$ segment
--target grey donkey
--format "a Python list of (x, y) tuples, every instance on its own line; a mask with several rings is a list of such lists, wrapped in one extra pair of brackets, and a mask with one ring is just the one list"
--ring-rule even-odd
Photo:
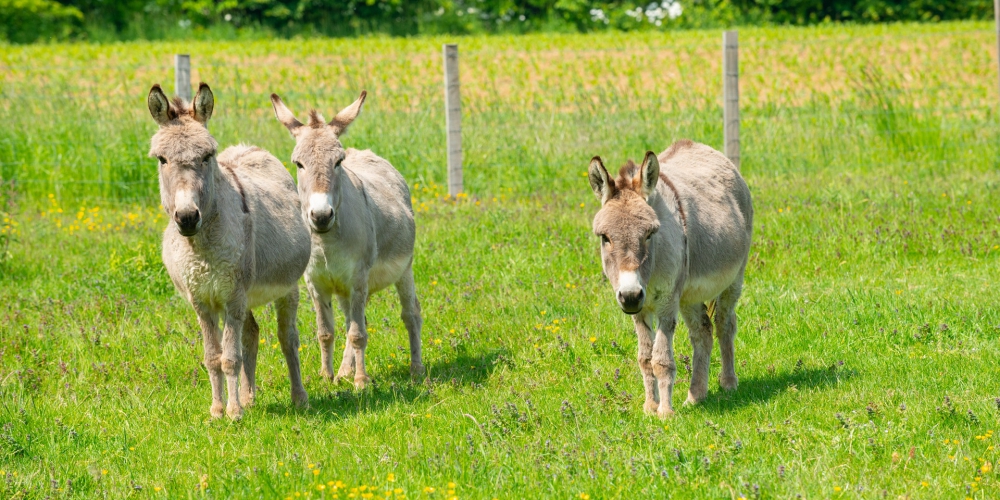
[[(365, 310), (370, 295), (394, 283), (401, 303), (401, 316), (409, 335), (411, 377), (419, 377), (425, 372), (421, 359), (421, 312), (416, 293), (412, 267), (415, 237), (415, 224), (409, 189), (402, 175), (387, 161), (368, 150), (344, 149), (339, 138), (360, 113), (367, 93), (363, 91), (358, 99), (327, 122), (315, 111), (311, 111), (306, 125), (299, 121), (275, 93), (271, 99), (277, 118), (297, 141), (291, 157), (298, 170), (298, 189), (302, 204), (302, 217), (311, 230), (312, 251), (305, 277), (317, 315), (317, 335), (321, 349), (321, 375), (336, 382), (353, 374), (355, 386), (361, 390), (371, 380), (365, 368), (365, 352), (368, 339)], [(331, 299), (335, 294), (346, 320), (346, 343), (340, 368), (335, 376), (333, 371), (334, 321)]]
[[(229, 147), (216, 157), (217, 143), (206, 127), (214, 108), (214, 96), (208, 85), (202, 83), (191, 105), (178, 98), (171, 103), (157, 84), (148, 92), (147, 107), (160, 128), (152, 138), (149, 155), (158, 159), (161, 202), (170, 220), (163, 236), (162, 259), (175, 287), (189, 301), (198, 316), (204, 343), (204, 361), (212, 387), (211, 416), (220, 418), (224, 411), (232, 420), (241, 418), (244, 405), (251, 405), (256, 394), (255, 374), (259, 329), (250, 308), (274, 302), (278, 320), (278, 339), (288, 367), (293, 404), (304, 408), (309, 400), (302, 384), (298, 354), (299, 341), (295, 323), (299, 297), (298, 282), (309, 261), (309, 232), (299, 216), (299, 203), (293, 179), (277, 158), (262, 149), (244, 145)], [(223, 405), (224, 389), (228, 391), (227, 405)], [(224, 328), (220, 331), (219, 318), (224, 318)]]
[(708, 146), (686, 140), (677, 142), (659, 156), (649, 151), (640, 167), (630, 161), (621, 168), (617, 178), (610, 177), (599, 156), (592, 159), (589, 169), (589, 183), (603, 205), (593, 219), (593, 231), (599, 236), (603, 271), (610, 281), (621, 310), (632, 316), (638, 338), (638, 361), (645, 388), (644, 410), (664, 418), (673, 414), (672, 393), (676, 375), (673, 341), (678, 311), (688, 327), (693, 348), (693, 373), (686, 403), (695, 404), (707, 396), (713, 322), (720, 346), (722, 369), (719, 379), (722, 388), (730, 391), (737, 387), (734, 359), (734, 339), (737, 328), (736, 306), (741, 293), (752, 236), (753, 209), (749, 189), (735, 166), (725, 156)]

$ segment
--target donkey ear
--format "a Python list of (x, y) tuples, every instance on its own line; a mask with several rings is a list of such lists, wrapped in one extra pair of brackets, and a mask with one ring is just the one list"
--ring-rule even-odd
[(205, 126), (211, 117), (214, 109), (214, 94), (206, 83), (200, 83), (198, 91), (193, 100), (194, 118)]
[(366, 98), (367, 92), (363, 89), (359, 98), (352, 104), (341, 111), (330, 121), (329, 125), (333, 127), (336, 135), (341, 135), (346, 129), (357, 117), (360, 113), (363, 105)]
[(656, 187), (659, 180), (659, 175), (660, 169), (657, 157), (655, 153), (651, 151), (647, 151), (641, 169), (641, 185), (642, 195), (648, 202), (653, 193), (656, 191)]
[(293, 114), (287, 107), (276, 93), (271, 93), (271, 99), (272, 105), (277, 119), (285, 126), (294, 137), (298, 128), (303, 125)]
[(152, 116), (157, 123), (162, 126), (177, 117), (177, 113), (171, 106), (169, 100), (162, 90), (159, 84), (154, 84), (151, 89), (147, 97), (147, 105)]
[(591, 161), (588, 172), (589, 182), (594, 193), (601, 201), (602, 205), (606, 203), (612, 196), (614, 187), (611, 183), (609, 175), (600, 157), (595, 155)]

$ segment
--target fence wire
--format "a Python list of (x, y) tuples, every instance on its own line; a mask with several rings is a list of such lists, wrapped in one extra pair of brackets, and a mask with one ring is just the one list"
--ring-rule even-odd
[[(756, 173), (820, 171), (826, 165), (860, 165), (874, 147), (886, 153), (886, 169), (936, 169), (996, 152), (998, 92), (994, 32), (977, 28), (936, 31), (930, 28), (907, 33), (892, 30), (860, 36), (822, 29), (790, 32), (784, 39), (740, 35), (741, 159), (745, 170)], [(492, 47), (476, 42), (470, 50), (459, 48), (466, 189), (481, 196), (514, 190), (526, 194), (576, 185), (591, 156), (638, 157), (647, 149), (664, 150), (675, 138), (688, 137), (722, 148), (721, 37), (668, 35), (653, 43), (619, 42), (559, 47), (548, 44)], [(154, 126), (145, 107), (145, 94), (154, 81), (173, 88), (172, 56), (141, 57), (114, 46), (65, 64), (22, 64), (9, 55), (0, 67), (0, 180), (14, 180), (27, 198), (42, 199), (52, 192), (70, 201), (157, 202), (156, 162), (145, 157)], [(368, 89), (365, 111), (343, 141), (346, 145), (371, 149), (391, 160), (413, 184), (445, 186), (445, 134), (441, 51), (432, 47), (401, 45), (396, 51), (342, 52), (300, 54), (278, 47), (275, 54), (192, 54), (192, 73), (213, 85), (218, 101), (210, 129), (222, 145), (249, 141), (267, 149), (287, 163), (294, 142), (272, 116), (268, 95), (277, 91), (301, 118), (315, 106), (328, 118)]]

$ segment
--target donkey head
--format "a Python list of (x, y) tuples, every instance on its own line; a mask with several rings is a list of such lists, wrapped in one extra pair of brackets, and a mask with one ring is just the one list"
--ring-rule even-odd
[(182, 235), (190, 237), (198, 233), (203, 221), (211, 215), (205, 212), (213, 210), (213, 183), (216, 160), (217, 143), (206, 128), (214, 108), (214, 96), (208, 85), (202, 82), (191, 105), (178, 98), (169, 101), (158, 84), (154, 85), (150, 91), (147, 100), (149, 110), (160, 128), (152, 138), (149, 156), (159, 159), (159, 176), (161, 204)]
[(333, 227), (340, 202), (338, 184), (340, 178), (341, 163), (345, 158), (345, 152), (339, 138), (360, 113), (366, 97), (366, 91), (362, 91), (360, 97), (352, 104), (341, 111), (329, 122), (325, 122), (321, 115), (314, 110), (310, 112), (308, 123), (304, 124), (296, 119), (277, 94), (272, 94), (271, 99), (277, 119), (290, 131), (297, 142), (292, 154), (292, 160), (297, 168), (297, 179), (304, 219), (315, 233), (326, 233)]
[(642, 165), (638, 166), (630, 160), (622, 167), (616, 180), (610, 177), (600, 157), (593, 157), (589, 169), (589, 181), (594, 192), (601, 201), (602, 207), (594, 217), (593, 230), (601, 239), (601, 254), (604, 273), (610, 280), (620, 307), (626, 314), (637, 314), (643, 307), (646, 295), (646, 285), (652, 272), (651, 245), (652, 236), (659, 228), (659, 219), (650, 204), (656, 191), (656, 187), (659, 177), (659, 166), (656, 154), (650, 151), (646, 155)]

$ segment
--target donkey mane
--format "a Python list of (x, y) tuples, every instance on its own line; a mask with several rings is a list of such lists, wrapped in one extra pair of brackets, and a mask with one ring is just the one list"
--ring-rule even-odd
[(627, 190), (637, 191), (641, 189), (640, 168), (633, 160), (629, 159), (620, 169), (617, 177), (614, 182), (614, 194), (620, 191)]
[(193, 106), (180, 97), (174, 97), (172, 100), (171, 110), (175, 112), (178, 117), (183, 116), (189, 116), (193, 117), (194, 113)]
[[(636, 164), (633, 160), (628, 160), (621, 168), (617, 177), (614, 182), (613, 187), (612, 197), (616, 197), (620, 191), (629, 190), (639, 193), (642, 191), (641, 182), (641, 166)], [(662, 169), (659, 174), (659, 180), (668, 187), (676, 201), (678, 210), (682, 225), (686, 226), (686, 216), (677, 188)], [(674, 156), (680, 150), (694, 145), (693, 141), (685, 139), (675, 142), (664, 154), (663, 162)]]
[(695, 144), (692, 140), (688, 139), (682, 139), (675, 142), (663, 153), (663, 157), (661, 162), (668, 160), (674, 156), (682, 149), (690, 148)]
[(309, 111), (309, 115), (308, 124), (311, 128), (321, 128), (326, 124), (323, 118), (317, 110), (314, 109)]

